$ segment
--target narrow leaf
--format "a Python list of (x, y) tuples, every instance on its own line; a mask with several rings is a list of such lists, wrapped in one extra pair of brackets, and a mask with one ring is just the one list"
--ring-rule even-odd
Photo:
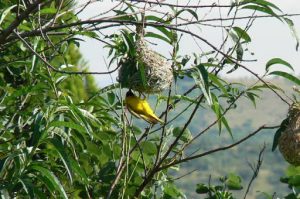
[(273, 143), (272, 147), (272, 151), (276, 151), (274, 150), (276, 149), (278, 145), (279, 139), (283, 131), (285, 131), (286, 127), (287, 129), (288, 119), (284, 119), (286, 120), (283, 120), (279, 128), (274, 135)]
[(245, 40), (246, 43), (251, 42), (251, 39), (247, 32), (239, 27), (233, 27), (233, 29), (240, 38)]
[(300, 79), (288, 73), (281, 71), (276, 71), (269, 73), (269, 75), (275, 75), (280, 76), (293, 82), (297, 84), (298, 85), (300, 85)]
[(68, 197), (62, 185), (56, 176), (50, 171), (46, 168), (42, 167), (40, 164), (34, 163), (36, 164), (31, 164), (28, 168), (29, 172), (31, 170), (36, 171), (40, 174), (39, 175), (43, 177), (42, 180), (44, 177), (44, 182), (49, 189), (51, 187), (55, 190), (50, 190), (51, 193), (54, 193), (51, 191), (57, 191), (60, 195), (61, 199), (62, 198), (68, 199)]
[(262, 12), (270, 15), (275, 17), (281, 21), (282, 21), (278, 16), (271, 8), (262, 6), (252, 5), (247, 5), (241, 8), (242, 9), (248, 9)]
[(162, 36), (158, 34), (151, 32), (147, 32), (145, 35), (145, 37), (151, 37), (159, 39), (164, 41), (170, 44), (171, 42), (169, 39)]
[(80, 125), (73, 122), (59, 121), (52, 121), (49, 125), (48, 127), (50, 128), (51, 127), (65, 127), (73, 129), (78, 131), (79, 132), (85, 132), (85, 129)]
[(11, 6), (4, 10), (1, 15), (0, 20), (0, 26), (5, 18), (13, 8), (17, 6), (18, 5), (15, 5)]
[(58, 153), (66, 169), (70, 179), (71, 183), (73, 182), (73, 173), (71, 165), (69, 158), (69, 155), (65, 152), (65, 148), (61, 142), (57, 139), (52, 139), (48, 142), (51, 143), (54, 147), (55, 149)]
[(178, 16), (185, 11), (189, 12), (190, 14), (194, 16), (196, 20), (198, 20), (198, 16), (196, 12), (190, 9), (183, 9), (179, 11), (175, 14), (176, 18)]
[(41, 10), (40, 11), (41, 16), (42, 15), (51, 14), (56, 14), (57, 10), (58, 9), (51, 7), (53, 8), (47, 7), (49, 8), (45, 8)]
[(292, 20), (287, 18), (283, 18), (287, 24), (288, 24), (293, 36), (296, 40), (296, 51), (298, 51), (299, 44), (299, 40), (300, 40), (297, 32), (295, 28), (294, 24)]
[(294, 71), (293, 67), (286, 61), (280, 58), (274, 58), (270, 60), (269, 60), (266, 65), (266, 71), (268, 71), (270, 67), (276, 64), (280, 64), (286, 66), (292, 70)]

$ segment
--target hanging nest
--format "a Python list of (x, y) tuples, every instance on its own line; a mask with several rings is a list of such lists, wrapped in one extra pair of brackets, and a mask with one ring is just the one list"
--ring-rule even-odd
[(300, 165), (300, 103), (294, 103), (289, 110), (286, 129), (284, 130), (279, 138), (278, 146), (281, 153), (286, 160), (288, 162), (293, 165), (298, 166)]
[(158, 53), (149, 48), (146, 43), (142, 34), (138, 33), (137, 39), (135, 43), (136, 53), (136, 57), (124, 57), (121, 62), (121, 66), (119, 70), (118, 79), (122, 87), (130, 88), (139, 92), (144, 93), (156, 93), (160, 92), (169, 87), (169, 86), (173, 80), (173, 76), (171, 64), (163, 57)]

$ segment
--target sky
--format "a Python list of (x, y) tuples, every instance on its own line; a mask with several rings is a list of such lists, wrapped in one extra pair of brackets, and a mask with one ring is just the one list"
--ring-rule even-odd
[[(300, 75), (300, 51), (295, 50), (296, 41), (287, 25), (275, 19), (267, 18), (262, 18), (256, 20), (248, 33), (251, 37), (252, 41), (248, 46), (249, 52), (254, 52), (254, 56), (249, 55), (245, 58), (253, 59), (257, 59), (257, 62), (249, 62), (244, 64), (249, 68), (259, 74), (263, 74), (265, 71), (265, 65), (267, 61), (275, 57), (283, 59), (290, 63), (296, 71), (286, 70), (287, 72), (291, 72), (295, 75)], [(85, 42), (81, 42), (80, 50), (88, 64), (90, 71), (107, 71), (106, 65), (110, 61), (106, 58), (109, 52), (103, 48), (104, 44), (95, 40), (84, 38)], [(103, 0), (88, 6), (79, 16), (82, 20), (87, 19), (105, 11), (117, 4), (117, 1), (107, 0)], [(300, 4), (298, 0), (271, 0), (276, 5), (285, 13), (293, 14), (300, 13)], [(200, 49), (190, 37), (183, 38), (180, 52), (187, 54), (194, 52), (205, 51), (210, 49), (206, 44), (199, 42)], [(214, 44), (218, 44), (223, 38), (221, 29), (204, 27), (200, 30), (193, 30), (198, 32), (203, 37)], [(106, 86), (116, 81), (117, 71), (111, 75), (94, 75), (99, 86), (102, 87)], [(163, 42), (158, 41), (157, 46), (152, 48), (165, 56), (169, 55), (171, 48)], [(244, 70), (240, 69), (229, 75), (224, 72), (223, 76), (234, 77), (248, 77), (251, 75)], [(208, 11), (204, 12), (205, 18), (214, 18), (220, 16), (220, 12), (216, 9), (211, 12)], [(291, 18), (294, 22), (296, 30), (299, 36), (300, 30), (300, 16)], [(219, 1), (207, 0), (202, 0), (201, 3), (206, 5)], [(89, 0), (78, 0), (78, 5), (86, 2)], [(191, 4), (194, 5), (200, 0), (190, 0)], [(284, 68), (283, 66), (277, 65), (273, 69), (280, 69)], [(227, 0), (219, 0), (224, 4), (231, 3)], [(184, 4), (187, 0), (181, 0), (179, 4)], [(245, 21), (240, 21), (241, 25), (245, 23)], [(226, 13), (221, 13), (224, 18)], [(175, 2), (166, 0), (165, 2)], [(117, 29), (113, 30), (117, 33)]]

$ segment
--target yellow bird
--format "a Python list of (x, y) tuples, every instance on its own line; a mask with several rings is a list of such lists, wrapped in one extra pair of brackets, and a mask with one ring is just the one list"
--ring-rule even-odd
[(156, 116), (148, 103), (145, 99), (142, 99), (134, 95), (132, 91), (130, 89), (126, 94), (125, 102), (126, 106), (130, 113), (138, 118), (144, 119), (146, 121), (150, 123), (155, 124), (158, 122), (159, 122), (162, 124), (165, 122), (163, 121)]

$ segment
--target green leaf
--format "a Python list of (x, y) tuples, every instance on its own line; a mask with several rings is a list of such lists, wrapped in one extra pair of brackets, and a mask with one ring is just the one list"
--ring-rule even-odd
[[(291, 193), (289, 194), (283, 198), (286, 199), (300, 199), (298, 198), (300, 197), (296, 196), (300, 194), (295, 195), (297, 194), (295, 193)], [(274, 198), (273, 196), (272, 199)]]
[(4, 10), (1, 14), (0, 21), (0, 25), (1, 25), (6, 16), (10, 13), (11, 10), (17, 6), (18, 5), (15, 5), (11, 6)]
[(126, 30), (123, 30), (121, 31), (124, 39), (125, 42), (126, 40), (127, 48), (127, 52), (129, 52), (130, 56), (133, 57), (137, 54), (136, 53), (135, 49), (136, 49), (134, 40), (133, 36), (134, 35), (130, 33)]
[(244, 41), (248, 43), (249, 42), (251, 42), (251, 39), (247, 32), (239, 27), (233, 27), (233, 29), (239, 37), (239, 38), (244, 39)]
[(222, 131), (222, 125), (224, 125), (227, 131), (228, 131), (232, 138), (233, 138), (232, 132), (230, 127), (226, 119), (223, 114), (223, 110), (219, 102), (217, 97), (216, 97), (214, 93), (212, 93), (212, 105), (211, 107), (212, 109), (215, 113), (217, 117), (218, 121), (219, 135)]
[(189, 129), (187, 127), (183, 132), (183, 127), (175, 127), (172, 132), (174, 137), (176, 137), (180, 136), (180, 140), (186, 143), (187, 142), (191, 140), (192, 139), (192, 135)]
[(288, 25), (291, 31), (293, 36), (296, 40), (296, 51), (298, 51), (299, 44), (299, 40), (300, 40), (297, 32), (295, 28), (294, 24), (292, 20), (284, 17), (285, 18), (283, 18)]
[(275, 150), (277, 147), (279, 140), (280, 137), (283, 131), (285, 131), (285, 130), (287, 127), (288, 123), (288, 119), (284, 119), (286, 120), (283, 120), (279, 128), (274, 135), (273, 143), (272, 147), (272, 151), (276, 151)]
[(295, 166), (292, 165), (288, 166), (288, 167), (286, 171), (286, 175), (289, 177), (297, 175), (300, 175), (300, 167), (299, 166)]
[(176, 184), (170, 183), (165, 183), (163, 186), (163, 194), (164, 192), (163, 198), (182, 198), (183, 195), (179, 188), (174, 185)]
[(260, 192), (260, 196), (261, 195), (263, 199), (274, 199), (273, 193), (272, 195), (268, 193), (264, 192)]
[(154, 28), (158, 30), (166, 36), (167, 36), (168, 39), (169, 37), (169, 41), (173, 41), (173, 35), (172, 31), (170, 31), (164, 27), (157, 26), (156, 28), (154, 25), (153, 29)]
[(211, 107), (214, 112), (216, 115), (218, 120), (218, 124), (219, 134), (221, 133), (222, 129), (222, 123), (220, 119), (221, 115), (222, 117), (221, 112), (221, 110), (219, 102), (217, 97), (213, 94), (212, 95), (212, 105)]
[(152, 142), (148, 141), (145, 141), (141, 143), (140, 146), (144, 154), (145, 153), (149, 155), (153, 155), (157, 153), (157, 149), (156, 145)]
[(204, 96), (207, 101), (207, 102), (210, 106), (212, 103), (211, 93), (209, 87), (208, 77), (208, 73), (204, 66), (201, 64), (196, 66), (193, 69), (192, 76), (195, 81), (195, 82), (200, 88), (203, 93)]
[(41, 112), (37, 114), (34, 121), (33, 133), (32, 142), (32, 146), (38, 146), (38, 145), (40, 142), (43, 136), (44, 130), (43, 132), (43, 128), (44, 126), (42, 125), (43, 119), (43, 115)]
[(221, 81), (224, 81), (222, 82), (226, 83), (225, 81), (221, 79), (217, 76), (211, 73), (208, 73), (208, 75), (209, 79), (213, 82), (212, 83), (216, 84), (216, 88), (218, 89), (222, 89), (221, 90), (223, 93), (224, 94), (227, 96), (228, 96), (228, 92), (227, 90)]
[(286, 66), (292, 70), (294, 71), (293, 67), (286, 61), (280, 58), (274, 58), (270, 60), (269, 60), (266, 65), (266, 71), (269, 71), (270, 67), (275, 64), (280, 64)]
[(49, 139), (51, 140), (47, 141), (53, 145), (55, 149), (58, 153), (66, 169), (70, 179), (71, 183), (73, 182), (73, 171), (72, 169), (69, 155), (65, 152), (65, 146), (59, 140), (54, 138), (55, 139)]
[(139, 67), (138, 67), (142, 83), (145, 88), (146, 85), (146, 75), (145, 68), (143, 63), (139, 63)]
[(165, 20), (159, 17), (152, 15), (147, 15), (149, 16), (145, 16), (145, 20), (148, 21), (153, 21), (163, 23), (165, 22)]
[(201, 64), (197, 65), (196, 67), (200, 70), (201, 74), (201, 75), (204, 81), (206, 87), (208, 87), (209, 84), (208, 79), (208, 72), (205, 67)]
[[(237, 60), (242, 60), (244, 52), (244, 51), (241, 44), (239, 43), (237, 43), (236, 48)], [(238, 66), (237, 64), (236, 66)]]
[(180, 100), (189, 102), (193, 103), (197, 103), (197, 100), (194, 99), (190, 97), (182, 95), (173, 95), (175, 96), (171, 96), (171, 99), (175, 100), (179, 99)]
[(44, 8), (40, 10), (40, 14), (42, 15), (51, 14), (56, 14), (57, 10), (58, 9), (51, 7), (47, 7), (49, 8)]
[(230, 173), (227, 178), (225, 183), (226, 183), (227, 186), (229, 190), (239, 190), (243, 189), (243, 185), (242, 187), (241, 182), (242, 181), (240, 177), (232, 173)]
[[(119, 20), (125, 20), (132, 21), (136, 21), (135, 17), (132, 16), (134, 15), (129, 15), (131, 14), (124, 12), (126, 11), (118, 10), (112, 10), (118, 15), (115, 15), (119, 17), (114, 17), (114, 19)], [(121, 16), (118, 16), (119, 15)]]
[[(74, 31), (75, 36), (76, 35), (80, 35), (85, 36), (92, 38), (97, 38), (99, 37), (96, 32), (90, 31)], [(78, 41), (84, 41), (83, 39), (75, 38), (71, 38), (68, 40), (69, 42), (72, 41), (74, 43), (73, 41), (75, 40)]]
[(85, 129), (80, 125), (73, 122), (59, 121), (52, 121), (49, 125), (48, 127), (50, 128), (51, 127), (65, 127), (73, 129), (78, 131), (79, 132), (85, 132)]
[(182, 13), (185, 11), (189, 12), (192, 16), (193, 14), (193, 18), (194, 16), (196, 20), (198, 20), (198, 16), (196, 12), (190, 9), (183, 9), (179, 11), (175, 14), (175, 17), (177, 17)]
[(48, 188), (51, 194), (52, 193), (58, 192), (59, 193), (61, 198), (69, 199), (62, 185), (56, 176), (50, 171), (46, 168), (37, 163), (35, 163), (30, 165), (29, 164), (28, 171), (37, 171), (43, 182)]
[(263, 6), (251, 5), (247, 5), (241, 8), (242, 9), (248, 9), (262, 12), (270, 15), (275, 17), (281, 21), (282, 21), (278, 16), (271, 8)]
[(197, 184), (196, 193), (201, 194), (205, 194), (209, 192), (209, 187), (202, 183), (201, 184)]
[(300, 186), (300, 175), (298, 174), (299, 175), (290, 176), (289, 181), (288, 179), (288, 184), (294, 186)]
[(300, 79), (288, 73), (281, 71), (274, 71), (270, 73), (269, 74), (269, 75), (273, 75), (280, 76), (293, 82), (297, 84), (298, 85), (300, 85)]
[(158, 34), (151, 32), (147, 32), (145, 35), (145, 37), (150, 37), (159, 39), (164, 41), (170, 44), (171, 44), (171, 41), (169, 39), (162, 36)]
[(221, 119), (222, 124), (223, 124), (228, 132), (233, 139), (233, 137), (232, 132), (230, 127), (228, 123), (226, 118), (223, 116)]
[(19, 179), (19, 180), (23, 187), (26, 193), (26, 195), (27, 193), (29, 197), (30, 195), (30, 198), (34, 198), (34, 187), (31, 181), (27, 178), (23, 179)]
[(255, 108), (256, 106), (256, 97), (260, 97), (256, 94), (248, 91), (246, 92), (246, 96), (250, 99), (254, 106)]
[(281, 9), (277, 6), (269, 1), (261, 0), (244, 0), (240, 2), (240, 5), (248, 4), (248, 3), (260, 5), (264, 7), (270, 7), (274, 8), (279, 11), (281, 11)]
[(91, 131), (92, 131), (91, 127), (89, 122), (92, 121), (96, 124), (98, 124), (100, 123), (97, 118), (87, 111), (82, 109), (80, 109), (76, 106), (74, 104), (70, 103), (67, 107), (78, 121), (84, 127), (86, 131), (89, 135), (92, 135)]
[(114, 93), (112, 92), (108, 92), (107, 94), (108, 98), (108, 102), (112, 105), (114, 104), (115, 98), (116, 97)]

